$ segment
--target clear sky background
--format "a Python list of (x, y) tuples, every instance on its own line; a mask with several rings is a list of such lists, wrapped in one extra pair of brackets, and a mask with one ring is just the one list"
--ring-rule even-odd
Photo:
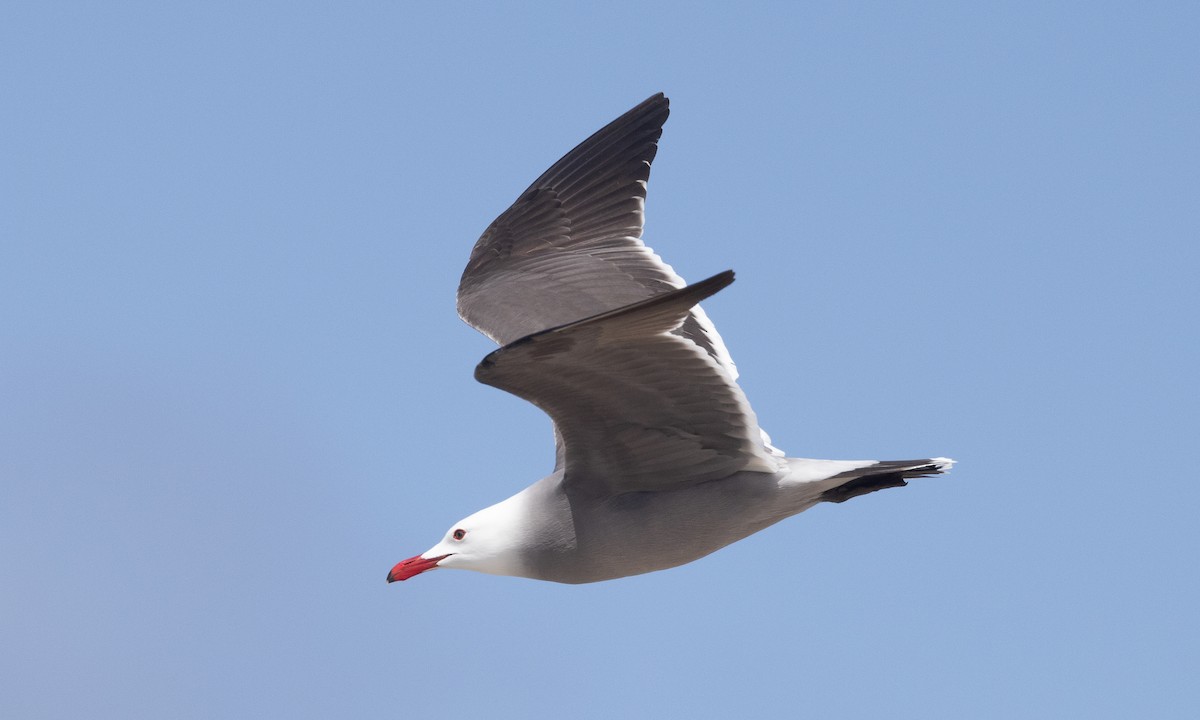
[[(1199, 716), (1200, 484), (1195, 457), (1200, 436), (1200, 10), (1195, 3), (741, 3), (325, 3), (5, 2), (0, 17), (0, 710), (3, 718), (278, 718), (436, 717), (1193, 718)], [(453, 292), (475, 238), (545, 167), (606, 122), (660, 89), (673, 103), (650, 183), (646, 239), (689, 280), (733, 267), (739, 281), (705, 304), (730, 347), (762, 423), (791, 455), (840, 458), (956, 457), (954, 474), (810, 511), (687, 567), (602, 584), (569, 586), (443, 570), (389, 587), (383, 577), (395, 562), (429, 548), (454, 520), (523, 488), (553, 465), (549, 423), (535, 408), (471, 379), (490, 342), (456, 319)]]

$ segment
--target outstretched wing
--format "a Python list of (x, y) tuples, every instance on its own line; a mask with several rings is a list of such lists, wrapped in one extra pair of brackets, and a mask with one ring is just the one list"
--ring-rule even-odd
[[(492, 223), (475, 244), (458, 288), (457, 305), (461, 318), (501, 345), (531, 334), (634, 303), (683, 286), (684, 281), (641, 241), (646, 184), (663, 125), (669, 114), (668, 99), (660, 93), (650, 97), (588, 138), (548, 169), (512, 205)], [(700, 308), (693, 308), (676, 331), (696, 343), (736, 378), (736, 370), (718, 333)]]
[(763, 444), (755, 415), (731, 374), (699, 344), (675, 332), (684, 323), (695, 304), (733, 282), (730, 270), (701, 282), (579, 321), (523, 337), (491, 353), (476, 367), (476, 379), (531, 401), (550, 415), (560, 435), (564, 487), (594, 495), (665, 489), (723, 478), (739, 471), (777, 472), (781, 461)]

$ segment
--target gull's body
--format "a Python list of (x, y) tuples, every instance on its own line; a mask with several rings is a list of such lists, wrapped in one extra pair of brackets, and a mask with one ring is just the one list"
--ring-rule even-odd
[(837, 502), (947, 470), (953, 462), (943, 458), (902, 461), (837, 461), (790, 458), (771, 445), (736, 381), (737, 371), (719, 335), (697, 303), (734, 281), (730, 271), (689, 286), (640, 241), (646, 182), (668, 108), (660, 93), (615, 120), (558, 161), (495, 220), (475, 245), (458, 290), (458, 310), (465, 320), (503, 346), (480, 362), (475, 378), (535, 403), (554, 420), (557, 462), (553, 473), (517, 494), (458, 522), (435, 547), (394, 567), (388, 580), (402, 580), (434, 567), (453, 567), (569, 583), (593, 582), (668, 568), (690, 562), (823, 501)]

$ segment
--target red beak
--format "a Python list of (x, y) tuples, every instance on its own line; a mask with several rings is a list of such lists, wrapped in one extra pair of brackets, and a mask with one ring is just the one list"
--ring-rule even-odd
[(419, 555), (402, 561), (394, 566), (387, 576), (387, 583), (406, 580), (425, 571), (435, 568), (439, 562), (449, 555), (444, 555), (426, 559)]

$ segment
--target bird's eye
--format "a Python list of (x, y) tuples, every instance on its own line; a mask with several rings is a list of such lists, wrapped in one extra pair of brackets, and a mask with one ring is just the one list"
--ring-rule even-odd
[(454, 530), (452, 534), (453, 539), (457, 541), (461, 541), (465, 536), (467, 532), (463, 529), (459, 528)]

